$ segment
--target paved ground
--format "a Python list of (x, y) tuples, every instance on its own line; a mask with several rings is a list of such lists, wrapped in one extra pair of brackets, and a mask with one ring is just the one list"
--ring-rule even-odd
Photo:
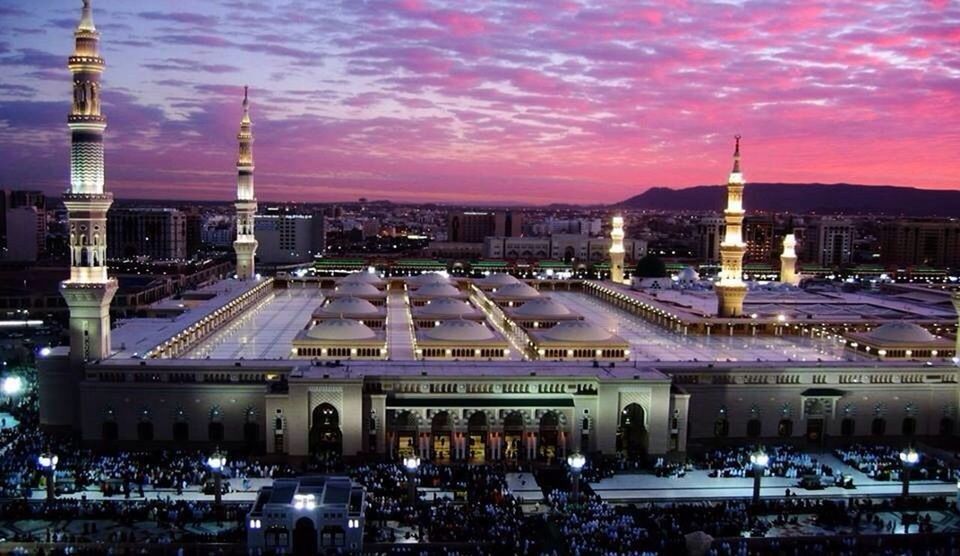
[(392, 291), (388, 293), (387, 304), (386, 336), (388, 348), (388, 357), (393, 360), (414, 360), (413, 341), (413, 327), (411, 313), (407, 301), (407, 293), (400, 291)]
[(19, 424), (18, 420), (8, 413), (4, 412), (0, 412), (0, 430), (11, 428), (15, 428)]

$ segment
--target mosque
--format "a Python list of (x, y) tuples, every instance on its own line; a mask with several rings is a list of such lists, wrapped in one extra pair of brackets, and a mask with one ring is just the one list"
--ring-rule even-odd
[(435, 461), (555, 460), (575, 451), (626, 453), (642, 457), (677, 454), (714, 443), (763, 439), (818, 444), (839, 438), (956, 436), (960, 398), (955, 339), (960, 292), (943, 292), (943, 303), (918, 302), (895, 292), (850, 293), (798, 289), (792, 238), (785, 242), (783, 284), (762, 286), (742, 280), (744, 189), (738, 136), (729, 181), (721, 275), (717, 284), (703, 284), (696, 272), (679, 275), (675, 286), (639, 290), (624, 282), (623, 218), (614, 217), (610, 280), (524, 280), (497, 272), (477, 279), (430, 273), (400, 278), (364, 271), (337, 277), (260, 276), (256, 271), (254, 160), (250, 94), (244, 90), (237, 162), (235, 277), (155, 303), (155, 316), (110, 322), (109, 307), (117, 286), (106, 264), (106, 218), (113, 197), (104, 187), (103, 145), (106, 122), (100, 103), (104, 63), (89, 5), (86, 1), (69, 64), (75, 90), (68, 125), (71, 135), (70, 188), (63, 198), (69, 213), (70, 276), (60, 287), (70, 309), (70, 346), (56, 348), (39, 362), (41, 423), (45, 427), (75, 430), (87, 444), (114, 446), (216, 446), (295, 456), (334, 452), (345, 456), (376, 455), (393, 459), (412, 454)]

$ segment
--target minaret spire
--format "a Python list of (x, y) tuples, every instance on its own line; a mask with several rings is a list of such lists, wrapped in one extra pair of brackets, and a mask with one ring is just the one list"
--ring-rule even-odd
[(742, 261), (746, 250), (742, 230), (744, 217), (743, 200), (744, 179), (740, 168), (740, 135), (736, 135), (733, 168), (728, 180), (727, 188), (728, 198), (724, 214), (726, 225), (725, 237), (720, 247), (722, 264), (719, 283), (715, 288), (718, 299), (718, 315), (722, 317), (737, 317), (743, 314), (743, 304), (747, 291), (746, 285), (742, 279)]
[(618, 214), (612, 218), (611, 245), (609, 252), (610, 262), (610, 271), (611, 281), (618, 283), (622, 283), (624, 279), (624, 264), (625, 252), (623, 240), (625, 236), (624, 231), (624, 220), (622, 215)]
[(243, 113), (238, 138), (238, 153), (237, 166), (238, 176), (236, 204), (236, 224), (237, 234), (234, 246), (237, 259), (237, 277), (244, 280), (255, 277), (255, 254), (258, 244), (255, 238), (254, 229), (254, 218), (257, 208), (257, 204), (254, 192), (254, 165), (252, 145), (253, 141), (252, 124), (250, 113), (249, 88), (244, 86)]

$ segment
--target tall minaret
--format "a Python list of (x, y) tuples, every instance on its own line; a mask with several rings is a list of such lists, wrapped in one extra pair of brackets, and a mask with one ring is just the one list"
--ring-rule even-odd
[(71, 132), (70, 171), (70, 190), (62, 196), (68, 213), (70, 256), (70, 278), (61, 283), (61, 291), (70, 309), (70, 362), (75, 365), (109, 356), (111, 350), (109, 307), (117, 288), (117, 281), (108, 277), (106, 261), (107, 243), (107, 212), (112, 203), (112, 194), (104, 191), (104, 159), (103, 136), (107, 121), (101, 112), (101, 78), (105, 61), (99, 56), (99, 35), (93, 22), (91, 0), (83, 0), (82, 17), (75, 31), (75, 49), (67, 64), (73, 76), (73, 101), (68, 123)]
[(748, 289), (742, 279), (742, 263), (746, 247), (742, 237), (742, 226), (744, 218), (743, 197), (744, 179), (740, 169), (740, 135), (735, 135), (736, 142), (733, 168), (728, 180), (727, 188), (728, 198), (727, 207), (724, 213), (726, 228), (725, 237), (720, 247), (722, 264), (719, 284), (715, 287), (718, 299), (718, 315), (722, 317), (737, 317), (743, 314), (743, 302)]
[(610, 260), (610, 273), (611, 281), (618, 283), (622, 283), (624, 279), (624, 263), (625, 251), (623, 242), (624, 238), (624, 220), (621, 215), (613, 216), (611, 236), (612, 242), (609, 252)]
[(799, 283), (799, 277), (796, 272), (796, 264), (797, 258), (795, 249), (796, 245), (795, 234), (789, 234), (784, 237), (783, 244), (783, 249), (781, 259), (780, 279), (781, 283), (787, 284), (795, 286)]
[(236, 225), (237, 235), (234, 244), (237, 259), (236, 264), (238, 278), (242, 280), (250, 279), (255, 276), (254, 259), (258, 244), (255, 238), (254, 229), (254, 216), (257, 210), (257, 204), (254, 192), (254, 166), (252, 145), (253, 141), (252, 126), (249, 110), (248, 88), (244, 87), (243, 115), (238, 136), (239, 148), (237, 167), (238, 174), (236, 207)]

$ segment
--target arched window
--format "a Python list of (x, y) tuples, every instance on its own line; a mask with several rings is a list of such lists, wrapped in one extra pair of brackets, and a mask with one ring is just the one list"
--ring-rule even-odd
[(751, 418), (747, 423), (746, 433), (748, 438), (759, 438), (762, 434), (762, 423), (760, 419), (756, 418)]
[(954, 433), (954, 420), (949, 417), (943, 417), (940, 421), (939, 430), (941, 436), (952, 436)]
[(842, 420), (841, 425), (841, 435), (845, 437), (851, 437), (855, 435), (855, 428), (856, 422), (854, 418), (847, 417)]
[(154, 438), (154, 432), (153, 423), (149, 421), (142, 421), (137, 424), (137, 437), (139, 441), (152, 441)]
[(783, 437), (791, 437), (793, 434), (793, 423), (791, 419), (781, 419), (778, 425), (778, 436)]
[(725, 418), (720, 418), (715, 421), (714, 430), (714, 436), (723, 438), (729, 436), (729, 421)]
[(106, 421), (102, 423), (102, 431), (101, 435), (103, 441), (108, 442), (112, 442), (118, 440), (119, 436), (118, 424), (114, 421)]
[(882, 418), (878, 417), (873, 420), (871, 426), (871, 434), (874, 436), (882, 436), (885, 434), (886, 426), (886, 421)]
[(185, 442), (189, 441), (189, 424), (185, 421), (178, 421), (173, 424), (173, 440), (176, 442)]
[(913, 436), (916, 432), (916, 419), (913, 417), (907, 417), (903, 419), (902, 426), (902, 436)]
[(208, 423), (208, 440), (212, 442), (218, 442), (223, 441), (224, 437), (224, 426), (222, 422), (218, 421)]

